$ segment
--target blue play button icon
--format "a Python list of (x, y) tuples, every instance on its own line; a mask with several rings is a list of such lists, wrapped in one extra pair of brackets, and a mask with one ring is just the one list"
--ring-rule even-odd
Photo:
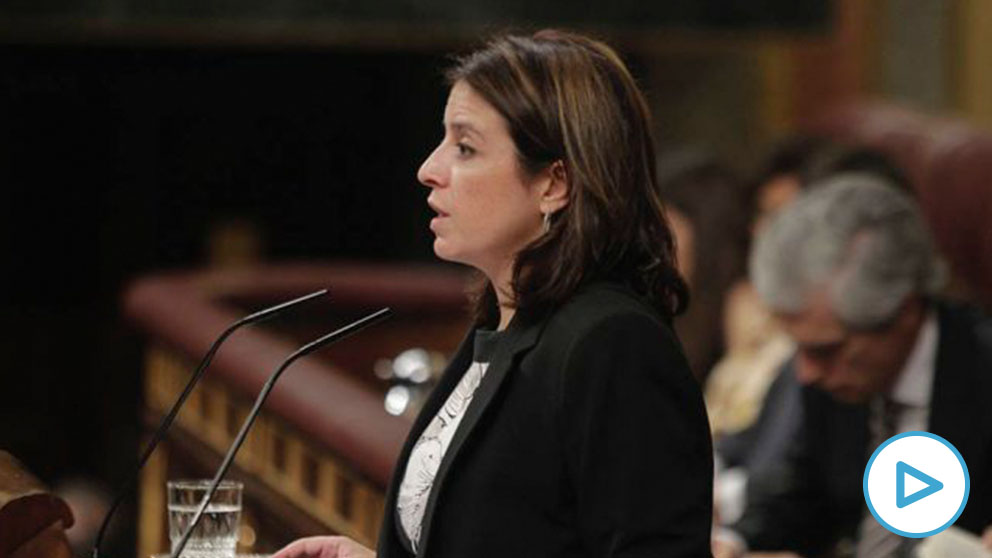
[[(896, 462), (896, 504), (898, 508), (904, 508), (943, 489), (945, 484), (902, 461)], [(907, 475), (917, 480), (916, 484), (923, 483), (925, 486), (909, 495), (906, 494), (906, 479)]]
[[(879, 524), (895, 534), (909, 538), (924, 538), (938, 534), (953, 524), (964, 511), (970, 491), (970, 479), (964, 459), (952, 444), (940, 436), (924, 431), (910, 431), (893, 436), (881, 444), (873, 453), (868, 461), (863, 478), (863, 490), (867, 507)], [(917, 504), (925, 498), (926, 504)]]

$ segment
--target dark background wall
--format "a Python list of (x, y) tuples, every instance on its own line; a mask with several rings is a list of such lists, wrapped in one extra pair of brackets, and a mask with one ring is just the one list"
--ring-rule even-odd
[(577, 2), (566, 0), (548, 0), (541, 2), (526, 0), (388, 0), (367, 1), (345, 0), (285, 0), (277, 2), (257, 0), (8, 0), (0, 13), (15, 16), (39, 16), (106, 17), (117, 19), (157, 19), (190, 18), (280, 21), (310, 21), (316, 19), (344, 19), (352, 22), (503, 25), (507, 24), (602, 25), (656, 29), (660, 26), (738, 29), (752, 27), (791, 29), (822, 27), (829, 16), (830, 0), (690, 0), (655, 2), (636, 0), (614, 0), (607, 2)]
[(118, 318), (118, 294), (132, 277), (152, 270), (203, 265), (208, 234), (218, 224), (234, 218), (251, 224), (263, 241), (267, 259), (349, 258), (418, 260), (432, 258), (425, 189), (415, 181), (416, 166), (438, 138), (445, 91), (439, 74), (445, 59), (431, 54), (390, 51), (322, 52), (299, 50), (158, 47), (0, 46), (0, 251), (7, 265), (0, 302), (0, 446), (18, 456), (47, 483), (81, 475), (115, 485), (123, 480), (136, 455), (139, 430), (140, 342)]

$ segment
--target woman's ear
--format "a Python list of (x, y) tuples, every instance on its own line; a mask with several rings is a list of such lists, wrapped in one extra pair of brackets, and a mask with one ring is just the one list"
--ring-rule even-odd
[(540, 212), (546, 214), (552, 214), (562, 209), (568, 204), (570, 183), (567, 171), (562, 160), (557, 160), (548, 167), (546, 177), (540, 199)]

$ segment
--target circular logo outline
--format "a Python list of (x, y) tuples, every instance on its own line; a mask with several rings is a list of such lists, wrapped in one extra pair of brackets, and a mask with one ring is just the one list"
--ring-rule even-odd
[[(970, 474), (967, 465), (962, 456), (955, 446), (939, 435), (919, 430), (901, 433), (891, 437), (881, 444), (873, 453), (866, 466), (863, 477), (863, 494), (868, 508), (872, 515), (883, 527), (897, 535), (909, 538), (923, 538), (935, 535), (947, 529), (959, 518), (965, 508), (970, 495)], [(965, 479), (965, 487), (962, 501), (957, 511), (944, 525), (925, 533), (913, 533), (900, 530), (887, 523), (876, 511), (871, 501), (868, 490), (868, 479), (870, 470), (876, 458), (884, 448), (896, 441), (911, 436), (919, 436), (932, 439), (942, 444), (952, 451), (962, 468)]]

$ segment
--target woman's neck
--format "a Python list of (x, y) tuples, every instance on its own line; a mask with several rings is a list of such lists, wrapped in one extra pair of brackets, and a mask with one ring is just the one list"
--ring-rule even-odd
[(513, 267), (512, 261), (501, 267), (496, 273), (488, 274), (489, 279), (493, 287), (497, 298), (499, 314), (499, 320), (498, 331), (505, 330), (508, 326), (516, 312), (512, 287)]
[(515, 314), (515, 308), (503, 306), (501, 303), (499, 309), (500, 315), (499, 324), (497, 330), (501, 331), (505, 330), (508, 326), (512, 319)]

